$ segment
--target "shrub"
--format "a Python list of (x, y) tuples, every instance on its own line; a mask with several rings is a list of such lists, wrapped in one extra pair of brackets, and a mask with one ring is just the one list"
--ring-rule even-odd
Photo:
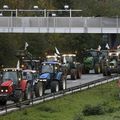
[(75, 115), (75, 116), (73, 120), (84, 120), (83, 115), (82, 114), (79, 114)]
[(90, 106), (92, 105), (86, 105), (83, 110), (84, 111), (82, 111), (85, 116), (94, 115), (101, 115), (105, 113), (105, 111), (103, 107), (101, 106), (103, 105)]

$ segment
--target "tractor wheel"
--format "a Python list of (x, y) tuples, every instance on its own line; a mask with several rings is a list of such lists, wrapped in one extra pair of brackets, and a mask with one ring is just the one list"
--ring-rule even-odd
[(106, 66), (103, 70), (103, 76), (110, 76), (111, 74), (110, 70), (109, 72)]
[(89, 74), (89, 69), (84, 69), (84, 73), (87, 74)]
[(0, 106), (5, 106), (7, 102), (7, 100), (1, 100), (0, 102)]
[(44, 92), (44, 86), (43, 82), (38, 82), (35, 86), (35, 96), (38, 97), (43, 96)]
[(75, 69), (71, 69), (71, 80), (76, 80), (77, 78), (77, 73)]
[(59, 82), (57, 81), (52, 81), (51, 84), (51, 91), (52, 93), (60, 91), (59, 90)]
[(31, 92), (32, 94), (31, 90), (31, 86), (30, 83), (27, 83), (26, 89), (25, 92), (25, 100), (30, 100), (31, 98)]
[(22, 90), (15, 90), (14, 94), (15, 98), (14, 96), (14, 101), (15, 103), (20, 102), (22, 102), (23, 98), (23, 95)]
[(77, 71), (77, 78), (80, 79), (81, 77), (82, 71), (83, 70), (79, 69)]
[(67, 79), (63, 78), (62, 79), (60, 82), (60, 90), (65, 90), (67, 86), (66, 80)]
[(101, 70), (100, 69), (100, 65), (99, 64), (95, 64), (95, 69), (94, 67), (95, 73), (95, 74), (99, 74)]

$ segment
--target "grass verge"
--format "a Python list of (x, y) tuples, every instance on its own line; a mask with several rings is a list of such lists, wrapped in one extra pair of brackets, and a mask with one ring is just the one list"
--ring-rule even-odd
[[(120, 109), (120, 100), (118, 96), (119, 90), (116, 85), (116, 83), (115, 81), (110, 83), (92, 88), (88, 90), (65, 96), (61, 98), (43, 103), (36, 105), (33, 107), (29, 108), (19, 111), (8, 114), (4, 116), (0, 116), (0, 120), (120, 120), (120, 113), (119, 115)], [(91, 112), (88, 114), (84, 114), (84, 112), (85, 110), (90, 111), (95, 114), (91, 114)]]

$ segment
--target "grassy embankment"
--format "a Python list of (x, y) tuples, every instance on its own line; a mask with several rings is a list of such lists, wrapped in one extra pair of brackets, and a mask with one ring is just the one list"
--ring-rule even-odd
[[(117, 95), (119, 90), (116, 86), (116, 82), (111, 82), (113, 83), (110, 83), (93, 88), (85, 91), (80, 92), (70, 95), (65, 96), (65, 97), (47, 102), (43, 103), (27, 109), (25, 109), (21, 111), (14, 112), (4, 116), (0, 116), (0, 120), (120, 120), (120, 101)], [(103, 107), (102, 108), (102, 114), (100, 115), (91, 115), (87, 116), (82, 113), (84, 112), (82, 112), (86, 105), (99, 106)]]

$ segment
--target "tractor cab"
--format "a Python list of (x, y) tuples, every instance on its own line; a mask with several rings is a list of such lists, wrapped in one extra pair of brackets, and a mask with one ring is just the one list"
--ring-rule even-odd
[(69, 62), (70, 63), (76, 61), (76, 54), (64, 54), (62, 55), (63, 59), (63, 62)]
[(43, 62), (42, 64), (42, 68), (41, 73), (53, 73), (58, 71), (60, 67), (60, 64), (57, 62)]
[(17, 85), (18, 83), (22, 78), (22, 72), (19, 68), (19, 70), (15, 68), (4, 68), (2, 72), (2, 83), (6, 82), (7, 85), (7, 81), (9, 81), (13, 82), (14, 85)]
[(60, 58), (62, 58), (60, 56), (56, 54), (57, 55), (47, 55), (46, 57), (46, 61), (49, 62), (56, 62), (54, 61), (59, 62), (60, 62)]
[(42, 65), (40, 77), (40, 79), (55, 79), (55, 77), (58, 71), (60, 71), (60, 64), (57, 62), (43, 62)]
[(110, 50), (108, 56), (109, 54), (109, 58), (111, 62), (113, 60), (120, 61), (120, 50)]

